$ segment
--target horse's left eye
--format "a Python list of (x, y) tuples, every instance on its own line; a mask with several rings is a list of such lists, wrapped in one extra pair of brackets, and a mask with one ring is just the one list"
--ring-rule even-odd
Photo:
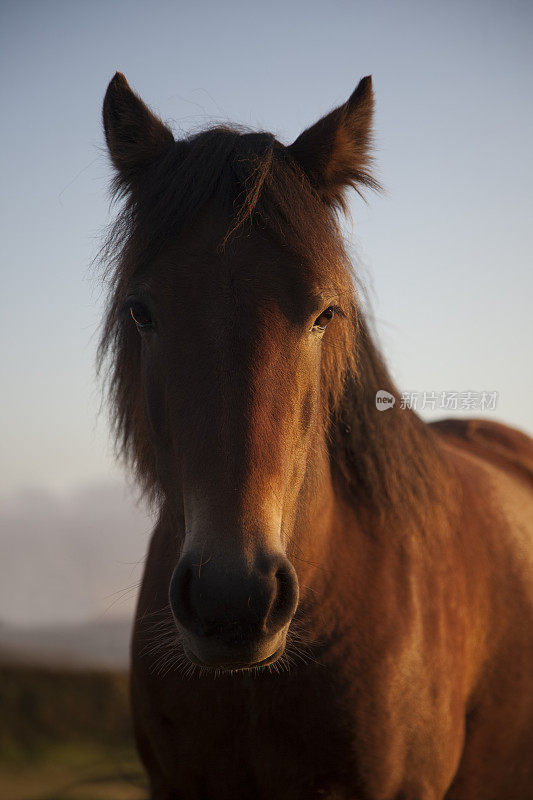
[(153, 321), (150, 312), (146, 306), (139, 302), (133, 302), (130, 306), (130, 314), (139, 329), (145, 330), (153, 328)]
[(334, 315), (334, 310), (332, 307), (328, 307), (315, 321), (314, 328), (318, 330), (325, 330), (326, 326), (330, 322)]

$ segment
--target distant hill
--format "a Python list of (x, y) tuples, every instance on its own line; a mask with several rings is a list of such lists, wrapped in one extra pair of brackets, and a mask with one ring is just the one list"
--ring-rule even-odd
[(7, 496), (0, 495), (0, 619), (14, 626), (64, 625), (78, 620), (105, 619), (130, 616), (134, 612), (138, 584), (142, 576), (144, 557), (153, 521), (122, 486), (113, 484), (86, 485), (59, 495), (46, 490), (29, 489)]
[(131, 629), (131, 620), (98, 620), (76, 625), (41, 626), (33, 628), (18, 628), (0, 623), (0, 663), (33, 665), (53, 667), (63, 667), (117, 669), (127, 669), (129, 658), (129, 644)]

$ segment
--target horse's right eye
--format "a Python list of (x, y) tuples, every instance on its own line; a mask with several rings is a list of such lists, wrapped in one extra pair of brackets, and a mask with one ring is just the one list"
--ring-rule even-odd
[(150, 312), (144, 304), (137, 302), (135, 302), (130, 305), (130, 313), (139, 330), (148, 330), (153, 328), (153, 321)]

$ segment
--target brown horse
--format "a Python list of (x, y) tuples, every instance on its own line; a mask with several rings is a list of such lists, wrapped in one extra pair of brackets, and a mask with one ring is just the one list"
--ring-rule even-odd
[(132, 646), (132, 699), (138, 747), (150, 777), (152, 800), (266, 800), (533, 799), (533, 648), (532, 625), (533, 442), (503, 425), (478, 421), (426, 424), (399, 403), (385, 412), (376, 409), (376, 391), (397, 393), (361, 312), (336, 216), (343, 207), (345, 188), (377, 187), (369, 171), (373, 98), (370, 77), (362, 80), (346, 104), (329, 113), (286, 148), (273, 135), (217, 126), (179, 142), (117, 73), (109, 85), (104, 104), (105, 133), (124, 207), (109, 241), (111, 295), (100, 352), (107, 359), (117, 439), (160, 513), (148, 554)]

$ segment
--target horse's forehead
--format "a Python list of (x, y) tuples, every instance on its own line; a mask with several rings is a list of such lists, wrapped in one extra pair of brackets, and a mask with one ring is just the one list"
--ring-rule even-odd
[(214, 210), (205, 211), (167, 247), (155, 271), (165, 285), (179, 289), (183, 287), (208, 300), (230, 290), (236, 299), (248, 298), (250, 302), (269, 299), (300, 304), (305, 303), (316, 294), (319, 281), (315, 265), (307, 263), (258, 226), (246, 224), (236, 231), (232, 231), (232, 218)]

